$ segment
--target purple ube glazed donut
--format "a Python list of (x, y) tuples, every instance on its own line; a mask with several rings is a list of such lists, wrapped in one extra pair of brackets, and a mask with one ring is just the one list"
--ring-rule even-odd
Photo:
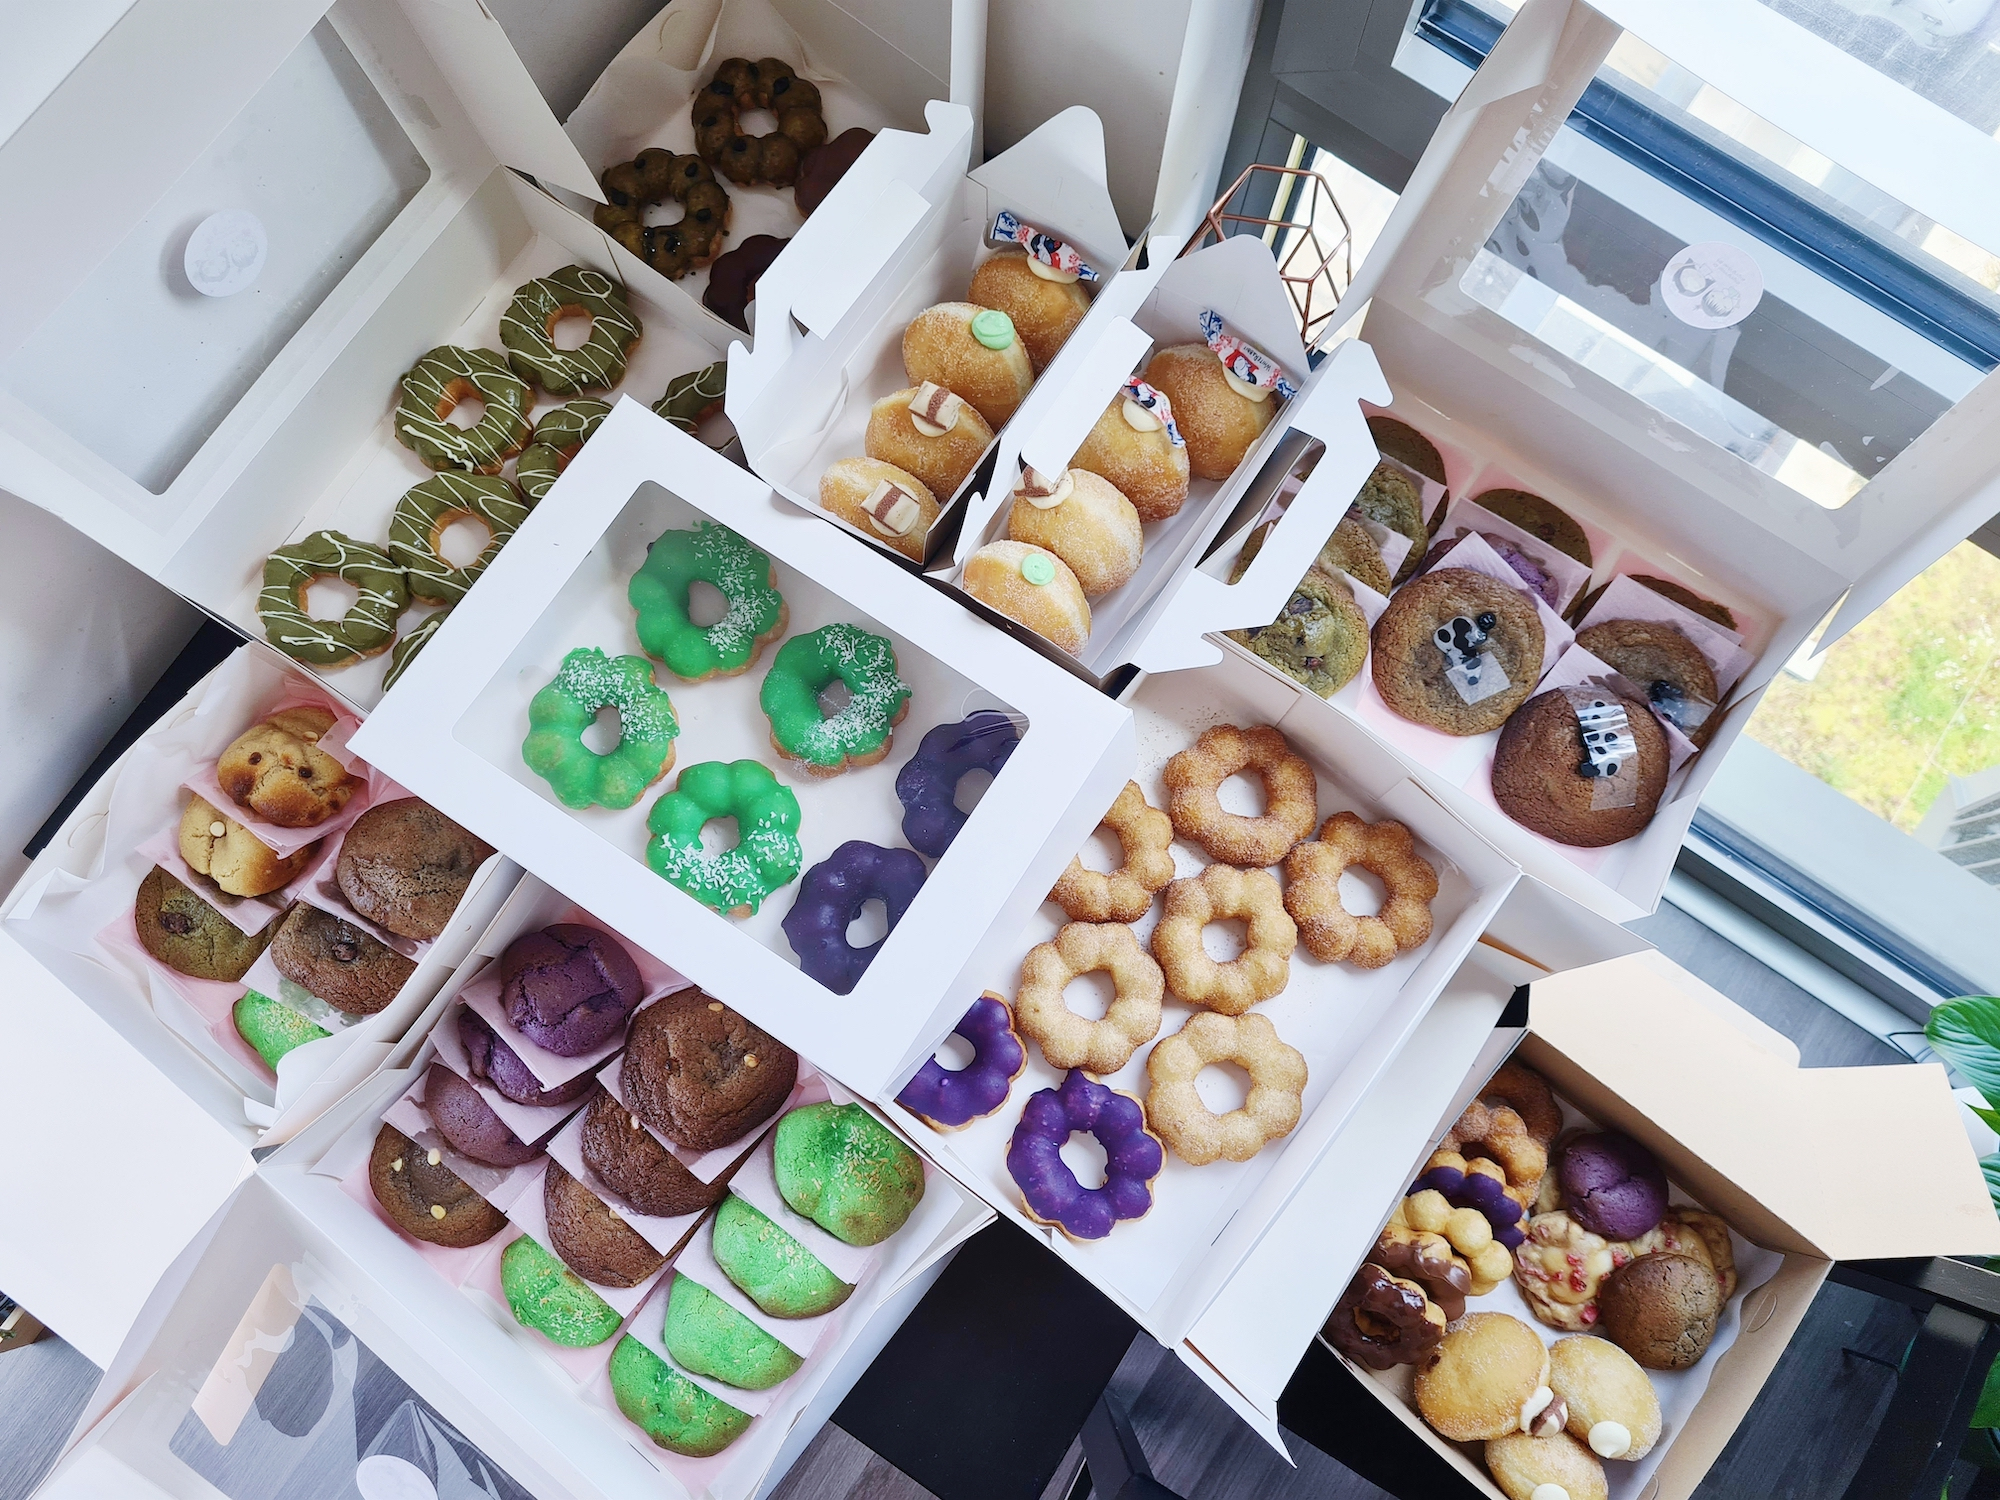
[(509, 1167), (524, 1163), (539, 1154), (538, 1147), (523, 1142), (499, 1117), (473, 1085), (441, 1061), (433, 1061), (425, 1076), (423, 1107), (440, 1135), (461, 1155), (492, 1166)]
[(518, 1104), (534, 1106), (560, 1106), (583, 1098), (596, 1083), (590, 1071), (555, 1087), (547, 1089), (518, 1054), (470, 1007), (461, 1006), (458, 1027), (460, 1041), (466, 1052), (469, 1071), (473, 1078), (487, 1082), (504, 1097)]
[[(1039, 1222), (1054, 1225), (1075, 1240), (1096, 1240), (1108, 1235), (1119, 1221), (1142, 1217), (1152, 1206), (1151, 1182), (1162, 1170), (1165, 1155), (1160, 1141), (1147, 1130), (1141, 1102), (1093, 1080), (1080, 1070), (1069, 1071), (1060, 1087), (1032, 1093), (1010, 1142), (1006, 1159), (1009, 1174), (1020, 1189), (1029, 1215)], [(1072, 1132), (1093, 1134), (1106, 1152), (1106, 1177), (1101, 1187), (1085, 1189), (1059, 1154)]]
[(1557, 1173), (1571, 1219), (1590, 1231), (1613, 1241), (1633, 1240), (1658, 1226), (1667, 1209), (1667, 1176), (1649, 1149), (1624, 1134), (1607, 1132), (1582, 1135), (1571, 1141), (1561, 1155)]
[(973, 1059), (964, 1069), (947, 1070), (935, 1056), (926, 1061), (896, 1099), (898, 1103), (939, 1130), (954, 1130), (998, 1110), (1009, 1096), (1013, 1082), (1026, 1067), (1026, 1048), (1013, 1029), (1011, 1009), (998, 997), (988, 992), (977, 999), (952, 1030), (973, 1047)]
[(501, 1000), (507, 1018), (529, 1041), (561, 1057), (583, 1056), (618, 1034), (643, 997), (644, 986), (635, 962), (617, 941), (595, 928), (577, 924), (558, 924), (515, 938), (500, 958)]
[(851, 993), (888, 936), (860, 949), (848, 943), (846, 932), (867, 901), (879, 898), (885, 905), (889, 932), (893, 931), (924, 882), (927, 872), (920, 858), (909, 850), (884, 848), (861, 840), (850, 840), (804, 874), (793, 905), (780, 924), (805, 973), (835, 994)]
[(954, 800), (960, 780), (971, 770), (984, 770), (996, 778), (1020, 741), (1013, 720), (1005, 713), (983, 709), (954, 724), (936, 726), (924, 735), (914, 756), (900, 769), (895, 792), (904, 807), (903, 832), (911, 846), (934, 859), (942, 857), (969, 816), (958, 809)]
[(1453, 1208), (1471, 1207), (1478, 1210), (1488, 1221), (1495, 1240), (1511, 1249), (1518, 1247), (1526, 1237), (1520, 1223), (1523, 1213), (1522, 1206), (1507, 1194), (1504, 1176), (1436, 1162), (1419, 1178), (1411, 1191), (1437, 1190)]

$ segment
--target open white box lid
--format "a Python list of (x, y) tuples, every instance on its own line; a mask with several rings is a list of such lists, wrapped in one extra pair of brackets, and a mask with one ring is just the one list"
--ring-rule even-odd
[[(1989, 201), (1972, 207), (1970, 181), (1992, 181), (2000, 167), (2000, 142), (1968, 143), (1975, 131), (1753, 0), (1715, 0), (1693, 7), (1656, 0), (1527, 0), (1443, 120), (1336, 316), (1336, 324), (1372, 304), (1365, 334), (1387, 354), (1421, 331), (1482, 357), (1486, 382), (1518, 382), (1605, 435), (1603, 441), (1708, 492), (1847, 580), (1853, 586), (1820, 642), (1821, 650), (2000, 509), (2000, 446), (1987, 439), (2000, 417), (2000, 375), (1988, 374), (1838, 509), (1825, 509), (1482, 307), (1458, 308), (1457, 275), (1496, 227), (1627, 26), (1678, 63), (1882, 189), (1928, 211), (1934, 204), (1953, 228), (1992, 249), (2000, 234), (2000, 211)], [(1991, 162), (1983, 177), (1950, 181), (1899, 126), (1906, 116), (1920, 117), (1919, 135), (1942, 149), (1948, 136), (1959, 161)], [(1880, 115), (1858, 101), (1895, 93), (1899, 130), (1883, 134)], [(1576, 462), (1558, 442), (1534, 456), (1556, 469)], [(1601, 454), (1576, 487), (1604, 487), (1607, 465)]]
[(232, 1133), (91, 1008), (78, 1000), (10, 935), (0, 931), (0, 1012), (8, 1042), (8, 1085), (0, 1091), (0, 1140), (10, 1142), (9, 1194), (15, 1205), (53, 1210), (10, 1213), (0, 1237), (0, 1286), (100, 1367), (109, 1365), (163, 1272), (253, 1168), (249, 1133)]

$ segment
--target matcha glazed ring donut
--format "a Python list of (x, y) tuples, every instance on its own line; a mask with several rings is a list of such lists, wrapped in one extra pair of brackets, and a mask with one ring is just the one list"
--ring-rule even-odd
[(396, 642), (391, 657), (391, 665), (384, 679), (384, 691), (392, 688), (442, 625), (450, 612), (449, 608), (438, 611), (422, 621), (411, 631)]
[[(677, 155), (660, 148), (646, 148), (631, 162), (607, 168), (600, 180), (608, 202), (593, 209), (593, 222), (662, 276), (675, 280), (710, 264), (721, 251), (731, 214), (728, 195), (707, 163), (693, 155)], [(646, 227), (644, 210), (671, 197), (682, 204), (686, 214), (677, 224)]]
[(594, 435), (612, 409), (606, 402), (584, 397), (545, 413), (534, 425), (532, 440), (516, 461), (515, 482), (533, 505), (541, 500), (583, 445)]
[[(789, 610), (777, 589), (775, 570), (768, 556), (724, 525), (703, 521), (690, 530), (669, 530), (656, 539), (628, 587), (628, 599), (637, 612), (636, 632), (643, 648), (682, 680), (694, 682), (747, 671), (768, 641), (783, 635)], [(721, 620), (705, 628), (693, 624), (688, 612), (689, 589), (695, 581), (706, 582), (723, 594), (729, 607)]]
[[(287, 655), (313, 666), (340, 666), (387, 649), (395, 639), (396, 620), (410, 601), (404, 570), (385, 552), (331, 530), (322, 530), (271, 554), (266, 562), (257, 607), (270, 642)], [(358, 589), (356, 601), (343, 618), (332, 621), (315, 620), (305, 612), (305, 595), (312, 582), (335, 578)]]
[[(579, 648), (568, 652), (554, 679), (535, 695), (529, 706), (530, 731), (521, 749), (525, 763), (549, 783), (564, 804), (575, 809), (598, 805), (616, 809), (630, 807), (647, 788), (672, 768), (679, 725), (669, 696), (655, 684), (651, 661), (637, 656), (608, 657), (596, 648)], [(607, 704), (619, 710), (620, 740), (614, 749), (599, 755), (583, 744), (581, 736)]]
[[(647, 862), (654, 872), (697, 900), (726, 916), (752, 916), (768, 895), (797, 877), (804, 859), (797, 835), (802, 817), (796, 795), (759, 762), (745, 759), (729, 763), (710, 761), (691, 766), (681, 773), (674, 790), (658, 799), (648, 816)], [(736, 819), (740, 837), (736, 846), (713, 856), (705, 851), (699, 838), (704, 823), (727, 816)]]
[[(394, 424), (397, 438), (433, 470), (457, 469), (487, 475), (498, 475), (505, 460), (521, 451), (531, 435), (527, 413), (533, 399), (528, 387), (515, 376), (501, 356), (489, 350), (469, 350), (447, 345), (431, 349), (402, 377)], [(455, 407), (474, 396), (486, 404), (479, 423), (462, 429), (448, 420)]]
[(726, 388), (727, 360), (720, 360), (698, 370), (681, 375), (670, 381), (663, 396), (651, 406), (652, 411), (691, 435), (698, 435), (700, 424), (723, 410)]
[[(555, 396), (569, 396), (585, 390), (608, 389), (624, 377), (630, 352), (640, 343), (642, 325), (630, 310), (623, 288), (608, 275), (589, 267), (573, 264), (519, 288), (500, 321), (501, 339), (515, 374)], [(579, 315), (591, 320), (587, 341), (573, 350), (558, 349), (553, 333), (559, 321)]]
[[(462, 597), (526, 517), (530, 508), (505, 479), (446, 471), (411, 487), (398, 501), (390, 520), (388, 551), (405, 572), (410, 597), (428, 602), (454, 604)], [(461, 519), (477, 520), (490, 534), (487, 544), (472, 562), (460, 568), (444, 558), (438, 547), (445, 530)]]
[[(772, 747), (813, 777), (832, 777), (851, 767), (870, 766), (887, 756), (894, 728), (907, 714), (910, 691), (899, 677), (893, 643), (850, 624), (833, 624), (790, 640), (778, 651), (760, 691), (760, 704), (771, 726)], [(838, 678), (850, 694), (848, 703), (830, 717), (823, 712), (818, 695)]]

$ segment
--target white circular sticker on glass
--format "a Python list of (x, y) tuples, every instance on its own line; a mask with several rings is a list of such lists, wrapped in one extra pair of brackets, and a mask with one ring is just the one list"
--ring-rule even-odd
[(1725, 242), (1707, 242), (1687, 246), (1666, 263), (1658, 283), (1668, 311), (1685, 324), (1702, 329), (1724, 329), (1747, 318), (1760, 301), (1764, 290), (1762, 274), (1753, 258), (1738, 246)]
[(251, 286), (265, 264), (268, 246), (264, 226), (254, 214), (241, 210), (227, 210), (210, 215), (194, 228), (184, 252), (184, 269), (190, 284), (201, 294), (212, 297), (229, 297)]

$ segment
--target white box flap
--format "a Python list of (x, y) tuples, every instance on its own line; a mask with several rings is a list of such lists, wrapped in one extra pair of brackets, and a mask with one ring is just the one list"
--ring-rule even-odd
[(1097, 114), (1082, 106), (1073, 106), (1044, 122), (1012, 147), (971, 170), (968, 175), (989, 189), (994, 205), (1008, 206), (1031, 199), (1041, 205), (1038, 213), (1050, 221), (1045, 227), (1073, 243), (1107, 280), (1125, 256), (1126, 242), (1109, 197), (1103, 126)]

